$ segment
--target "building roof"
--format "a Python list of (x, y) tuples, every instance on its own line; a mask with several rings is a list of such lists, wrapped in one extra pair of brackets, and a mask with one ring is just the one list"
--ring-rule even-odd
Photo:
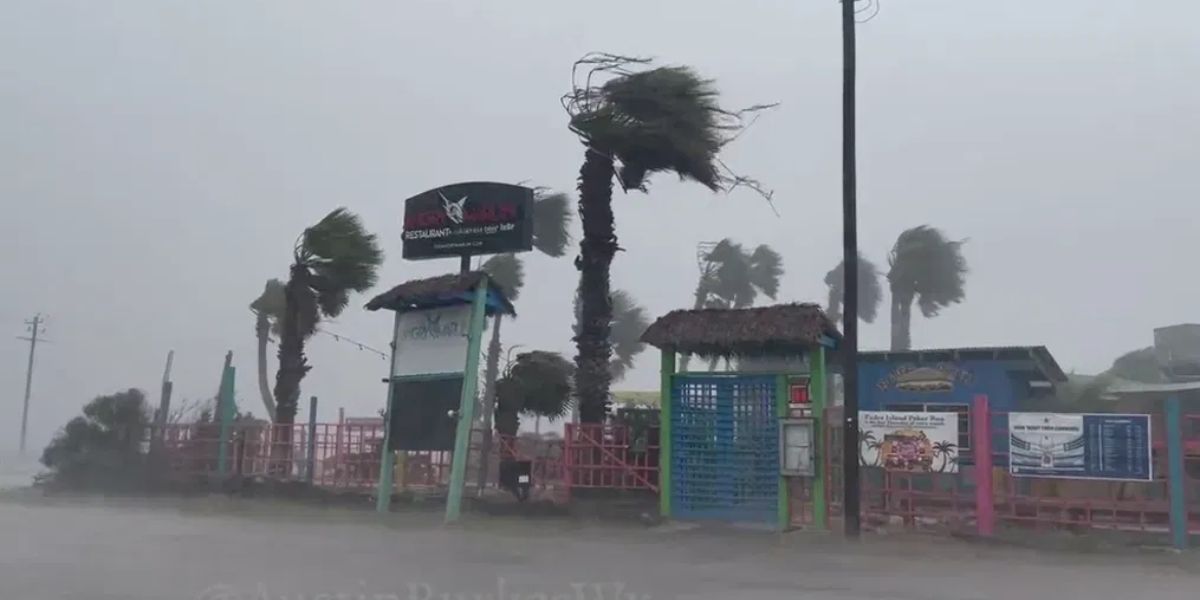
[(706, 309), (673, 311), (657, 319), (642, 336), (642, 341), (658, 348), (678, 352), (710, 356), (747, 355), (791, 355), (804, 353), (823, 343), (836, 342), (842, 336), (818, 304), (784, 304), (775, 306), (741, 309)]
[(949, 361), (966, 359), (1017, 360), (1031, 360), (1048, 379), (1057, 382), (1067, 382), (1067, 375), (1045, 346), (992, 346), (909, 350), (905, 351), (864, 351), (859, 353), (860, 360), (868, 362), (876, 362), (894, 360), (912, 360), (920, 362)]
[(1200, 391), (1200, 381), (1152, 383), (1141, 382), (1118, 378), (1113, 378), (1104, 389), (1104, 396), (1138, 395), (1153, 394), (1168, 394), (1182, 392)]
[(498, 286), (493, 283), (484, 271), (471, 271), (466, 273), (452, 274), (405, 282), (375, 297), (365, 305), (367, 310), (387, 309), (397, 311), (407, 311), (456, 305), (473, 302), (474, 290), (482, 279), (487, 279), (488, 290), (487, 299), (487, 314), (494, 314), (498, 312), (509, 315), (515, 315), (515, 309)]

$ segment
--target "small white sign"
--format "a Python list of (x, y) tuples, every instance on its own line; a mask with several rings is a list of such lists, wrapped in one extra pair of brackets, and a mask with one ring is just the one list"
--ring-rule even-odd
[(453, 307), (406, 312), (399, 315), (394, 338), (395, 351), (392, 373), (396, 377), (428, 374), (463, 373), (466, 361), (471, 305), (465, 304)]

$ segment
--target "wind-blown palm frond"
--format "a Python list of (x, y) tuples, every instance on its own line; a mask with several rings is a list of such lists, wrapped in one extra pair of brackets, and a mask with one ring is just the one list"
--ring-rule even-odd
[[(586, 82), (577, 83), (571, 94), (564, 98), (564, 105), (571, 116), (570, 128), (596, 150), (610, 154), (621, 163), (619, 178), (624, 189), (645, 189), (647, 175), (672, 170), (682, 179), (695, 181), (713, 190), (726, 189), (739, 182), (722, 172), (718, 154), (746, 125), (743, 116), (768, 107), (757, 106), (741, 111), (725, 110), (718, 102), (719, 94), (712, 80), (702, 78), (688, 66), (666, 66), (637, 71), (632, 68), (649, 66), (650, 60), (592, 53), (576, 63), (576, 77), (580, 68), (589, 69)], [(592, 84), (592, 75), (612, 75), (603, 84)]]
[(519, 354), (496, 385), (496, 428), (501, 434), (515, 435), (519, 427), (519, 415), (523, 413), (555, 419), (565, 416), (571, 409), (571, 381), (575, 366), (557, 353), (542, 351), (533, 351)]
[(777, 296), (780, 278), (783, 272), (782, 259), (778, 253), (766, 245), (761, 245), (749, 254), (742, 245), (727, 238), (717, 243), (707, 255), (701, 283), (706, 292), (703, 303), (707, 305), (712, 298), (719, 298), (733, 308), (745, 308), (754, 304), (760, 292), (773, 299)]
[(926, 318), (934, 317), (945, 307), (962, 301), (965, 296), (966, 261), (960, 250), (965, 240), (948, 240), (939, 229), (923, 225), (901, 232), (890, 254), (888, 278), (892, 299), (892, 350), (901, 351), (911, 349), (911, 308), (914, 300)]
[(264, 315), (271, 327), (270, 332), (278, 336), (278, 326), (286, 308), (285, 288), (282, 281), (272, 278), (266, 282), (263, 292), (250, 305), (250, 309), (257, 315)]
[[(610, 325), (610, 338), (613, 349), (613, 355), (609, 363), (609, 371), (613, 381), (622, 379), (627, 371), (632, 368), (637, 355), (646, 348), (640, 337), (650, 325), (645, 309), (639, 305), (629, 292), (617, 289), (612, 291), (611, 296), (612, 319)], [(575, 303), (576, 320), (580, 317), (581, 305), (580, 298), (576, 294)], [(574, 328), (578, 332), (578, 323)]]
[[(315, 225), (305, 230), (296, 248), (295, 262), (309, 268), (312, 273), (312, 287), (318, 291), (335, 290), (362, 292), (373, 286), (377, 278), (376, 272), (384, 257), (375, 235), (367, 232), (358, 216), (344, 208), (337, 208)], [(327, 316), (338, 316), (334, 313)]]
[(968, 271), (966, 261), (961, 252), (965, 240), (950, 240), (937, 228), (924, 225), (905, 230), (898, 238), (889, 257), (889, 268), (888, 278), (893, 294), (906, 294), (915, 296), (918, 306), (926, 318), (937, 316), (941, 308), (960, 302), (965, 298), (965, 277)]
[(550, 257), (560, 257), (564, 255), (571, 238), (569, 231), (573, 214), (570, 207), (570, 200), (566, 194), (548, 191), (540, 188), (535, 190), (533, 209), (533, 244), (538, 251)]
[(612, 295), (613, 317), (611, 336), (613, 347), (613, 357), (610, 363), (610, 370), (614, 381), (621, 380), (634, 363), (635, 357), (645, 349), (645, 344), (641, 341), (641, 337), (650, 324), (645, 309), (637, 304), (631, 294), (622, 290), (614, 290)]
[[(858, 258), (858, 264), (859, 318), (864, 322), (873, 323), (878, 315), (878, 310), (883, 298), (883, 294), (878, 267), (871, 261), (860, 254)], [(842, 306), (844, 299), (844, 260), (825, 275), (824, 282), (829, 288), (829, 304), (826, 309), (828, 317), (835, 322), (840, 322), (842, 314)]]
[(515, 301), (519, 296), (524, 283), (524, 266), (520, 258), (511, 253), (495, 255), (486, 260), (481, 267), (501, 289), (510, 301)]
[(764, 244), (757, 247), (750, 257), (751, 283), (765, 295), (772, 300), (776, 299), (779, 289), (780, 280), (783, 274), (782, 256), (769, 246)]

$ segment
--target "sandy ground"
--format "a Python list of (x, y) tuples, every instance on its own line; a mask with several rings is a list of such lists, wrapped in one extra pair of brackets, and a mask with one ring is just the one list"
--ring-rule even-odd
[(415, 600), (630, 599), (710, 599), (960, 600), (969, 599), (1060, 600), (1195, 599), (1200, 589), (1200, 570), (1189, 567), (1192, 556), (1127, 556), (1048, 554), (921, 537), (873, 538), (856, 545), (812, 534), (777, 534), (577, 523), (565, 520), (476, 517), (453, 529), (441, 527), (436, 510), (379, 517), (368, 511), (324, 510), (286, 504), (219, 498), (145, 501), (12, 499), (0, 501), (0, 599), (276, 599)]

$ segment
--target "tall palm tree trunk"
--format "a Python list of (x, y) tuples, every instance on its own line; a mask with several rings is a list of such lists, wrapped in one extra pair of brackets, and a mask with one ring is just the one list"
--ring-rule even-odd
[(579, 329), (575, 339), (578, 352), (576, 359), (575, 390), (580, 406), (580, 420), (584, 423), (603, 423), (608, 410), (611, 378), (609, 367), (612, 351), (610, 337), (612, 315), (610, 273), (611, 263), (617, 249), (617, 244), (612, 206), (612, 188), (615, 171), (613, 158), (589, 147), (585, 151), (585, 158), (579, 177), (579, 212), (583, 233), (576, 265), (580, 273), (579, 293), (581, 305)]
[(898, 294), (893, 293), (891, 311), (891, 351), (905, 351), (911, 349), (911, 312), (914, 296), (910, 294)]
[(270, 326), (268, 317), (265, 311), (259, 311), (256, 320), (258, 384), (264, 407), (268, 420), (275, 422), (275, 408), (268, 376), (267, 353), (268, 340)]
[(279, 363), (276, 379), (274, 394), (276, 401), (276, 423), (290, 425), (295, 422), (301, 381), (309, 369), (304, 353), (304, 336), (302, 330), (300, 307), (302, 300), (305, 273), (303, 266), (293, 266), (285, 290), (287, 300), (281, 332), (278, 355)]
[(500, 332), (502, 319), (502, 315), (498, 313), (494, 318), (492, 336), (488, 349), (488, 353), (485, 371), (485, 380), (482, 411), (483, 423), (483, 436), (481, 445), (480, 464), (478, 471), (477, 490), (483, 490), (488, 480), (489, 461), (493, 438), (492, 425), (496, 394), (496, 383), (498, 376), (500, 354), (502, 349)]

